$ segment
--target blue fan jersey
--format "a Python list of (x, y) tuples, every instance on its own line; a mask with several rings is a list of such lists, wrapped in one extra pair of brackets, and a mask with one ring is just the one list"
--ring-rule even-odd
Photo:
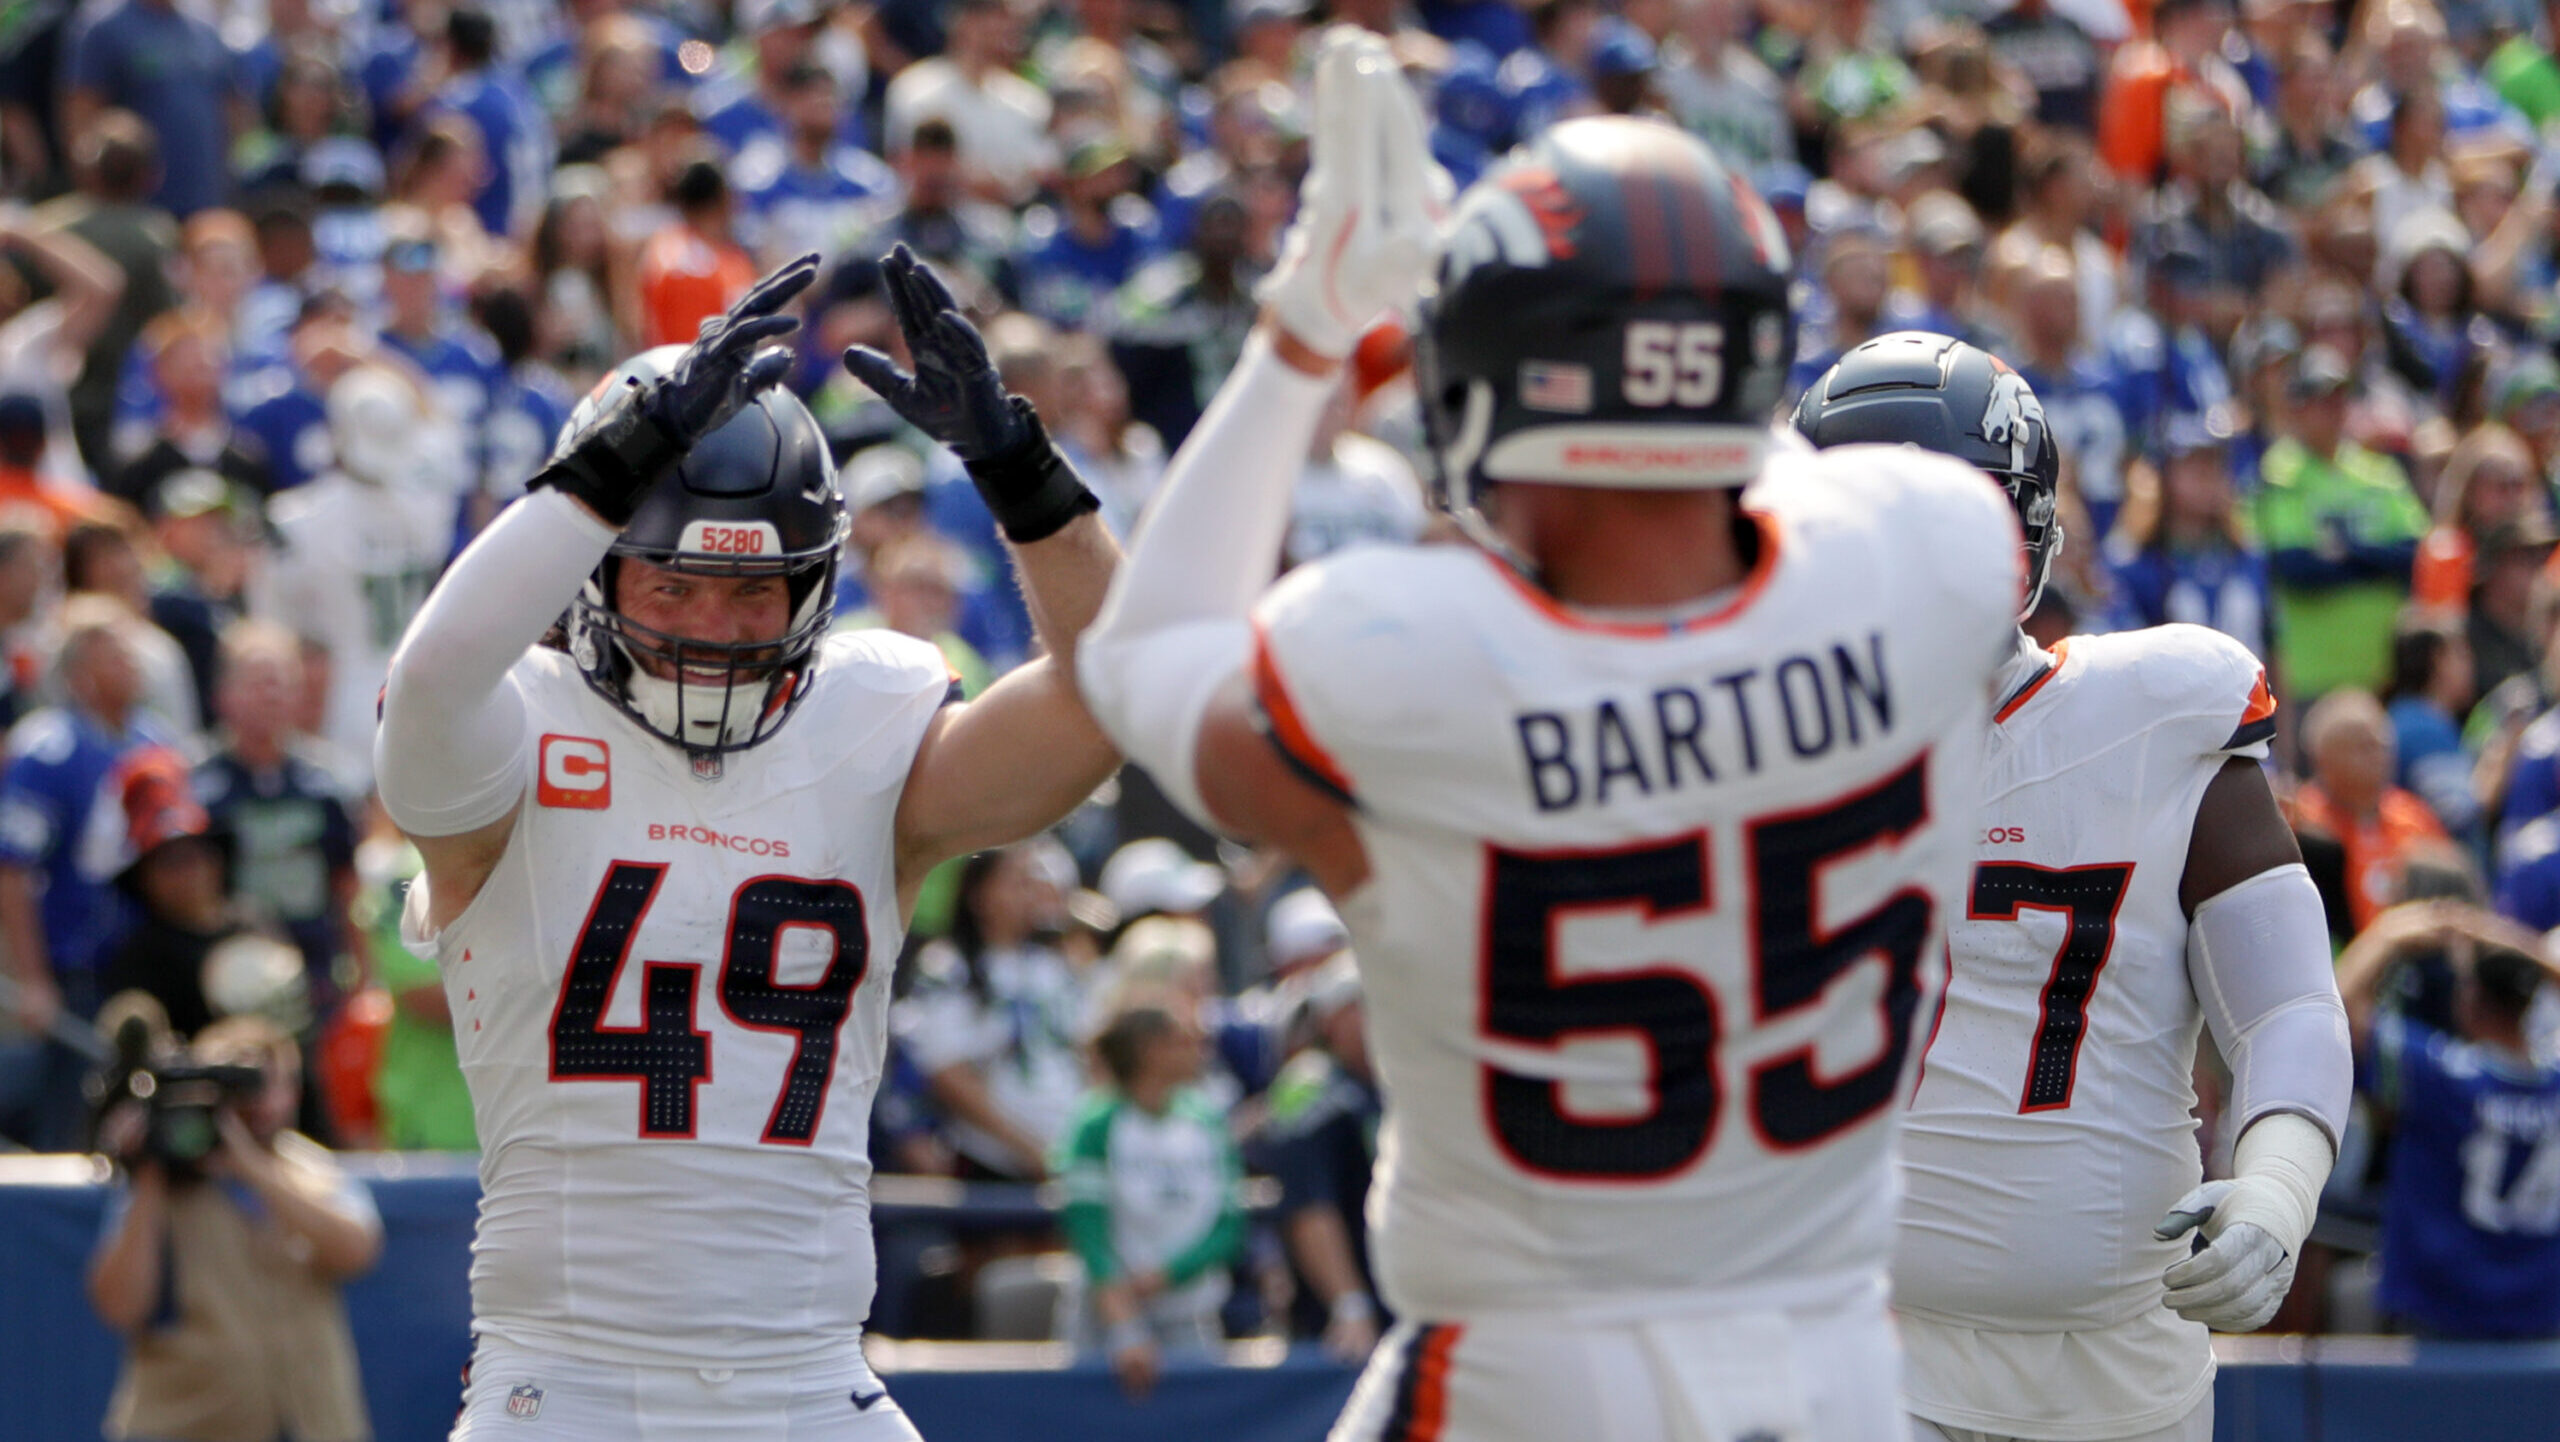
[(2380, 1017), (2359, 1074), (2366, 1091), (2397, 1114), (2384, 1221), (2380, 1305), (2427, 1333), (2476, 1338), (2521, 1338), (2560, 1335), (2560, 1068), (2532, 1066), (2400, 1016)]

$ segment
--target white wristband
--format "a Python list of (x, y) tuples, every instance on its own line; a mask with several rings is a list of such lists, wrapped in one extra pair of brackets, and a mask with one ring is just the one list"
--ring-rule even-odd
[(1354, 1290), (1346, 1292), (1334, 1299), (1330, 1306), (1330, 1318), (1335, 1323), (1373, 1321), (1376, 1315), (1374, 1304), (1365, 1292)]
[(2291, 1254), (2297, 1255), (2316, 1218), (2319, 1197), (2336, 1156), (2322, 1128), (2302, 1115), (2287, 1112), (2265, 1115), (2243, 1132), (2234, 1149), (2234, 1178), (2252, 1184), (2235, 1191), (2216, 1215), (2217, 1231), (2244, 1219), (2265, 1228)]

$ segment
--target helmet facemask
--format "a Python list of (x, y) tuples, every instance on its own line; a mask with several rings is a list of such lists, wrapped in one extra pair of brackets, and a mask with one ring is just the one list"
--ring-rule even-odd
[(2062, 547), (2066, 534), (2058, 515), (2058, 497), (2053, 485), (2037, 474), (1995, 473), (1994, 477), (2009, 494), (2022, 531), (2024, 586), (2017, 618), (2022, 624), (2036, 611), (2049, 577), (2052, 564)]
[[(756, 746), (771, 736), (803, 698), (806, 667), (832, 622), (837, 548), (752, 562), (619, 545), (598, 565), (572, 606), (568, 639), (572, 657), (597, 689), (645, 729), (691, 753), (697, 773), (718, 775), (722, 755)], [(613, 592), (625, 559), (696, 577), (782, 576), (789, 588), (790, 620), (784, 634), (771, 640), (712, 642), (680, 636), (638, 622), (620, 611)], [(672, 675), (656, 675), (646, 662), (655, 660)]]
[[(591, 687), (648, 732), (687, 751), (697, 778), (719, 777), (723, 755), (765, 742), (804, 699), (810, 665), (833, 618), (835, 579), (848, 521), (825, 436), (804, 405), (786, 390), (764, 390), (744, 409), (693, 445), (673, 472), (652, 486), (609, 552), (593, 571), (566, 616), (566, 647)], [(621, 611), (615, 587), (626, 561), (694, 577), (782, 577), (787, 588), (788, 622), (776, 638), (730, 643), (683, 637), (639, 623)], [(561, 445), (567, 447), (622, 385), (652, 382), (673, 367), (683, 348), (664, 345), (635, 357), (604, 378), (563, 430)], [(671, 674), (651, 674), (653, 661)]]

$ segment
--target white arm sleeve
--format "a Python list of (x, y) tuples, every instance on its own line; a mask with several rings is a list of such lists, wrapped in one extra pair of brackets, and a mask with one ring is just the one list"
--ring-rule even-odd
[(566, 607), (613, 542), (616, 532), (556, 490), (540, 490), (508, 508), (457, 558), (421, 609), (393, 658), (375, 741), (375, 770), (380, 796), (391, 819), (412, 836), (454, 836), (499, 821), (518, 805), (531, 772), (524, 704), (511, 671)]
[(2244, 1139), (2252, 1125), (2271, 1113), (2295, 1112), (2321, 1129), (2334, 1149), (2350, 1105), (2353, 1071), (2346, 1015), (2334, 980), (2324, 910), (2305, 867), (2297, 863), (2264, 871), (2210, 898), (2196, 909), (2189, 929), (2188, 972), (2207, 1024), (2234, 1074), (2233, 1095), (2225, 1112)]
[(1137, 531), (1096, 623), (1079, 642), (1079, 681), (1088, 707), (1124, 754), (1147, 769), (1165, 793), (1195, 819), (1208, 821), (1193, 764), (1200, 721), (1216, 688), (1247, 665), (1251, 643), (1249, 613), (1274, 571), (1288, 524), (1293, 487), (1334, 381), (1305, 375), (1278, 359), (1258, 330), (1197, 427), (1181, 447)]

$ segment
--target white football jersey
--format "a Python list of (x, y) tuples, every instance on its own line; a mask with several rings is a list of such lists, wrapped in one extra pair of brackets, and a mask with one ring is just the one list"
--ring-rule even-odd
[(954, 683), (934, 646), (882, 630), (830, 636), (810, 672), (800, 710), (765, 743), (727, 756), (718, 779), (697, 779), (684, 752), (648, 733), (591, 689), (564, 653), (533, 649), (511, 673), (525, 697), (536, 769), (503, 857), (467, 910), (428, 940), (425, 882), (412, 887), (403, 937), (440, 964), (481, 1141), (483, 1193), (471, 1275), (475, 1328), (530, 1347), (634, 1365), (778, 1366), (840, 1352), (858, 1338), (875, 1289), (866, 1150), (872, 1100), (883, 1069), (891, 970), (905, 933), (894, 878), (894, 814), (924, 729)]
[(331, 758), (369, 779), (377, 701), (388, 678), (390, 659), (453, 548), (456, 518), (454, 496), (442, 487), (389, 488), (360, 482), (334, 470), (272, 499), (268, 511), (281, 540), (256, 601), (260, 615), (328, 649), (331, 669), (323, 737), (338, 755)]
[(1802, 1285), (1878, 1296), (1893, 1233), (1889, 1145), (1940, 968), (1942, 927), (1969, 854), (1988, 692), (2013, 628), (2020, 545), (2005, 497), (1973, 469), (1905, 449), (1778, 454), (1748, 504), (1762, 536), (1758, 564), (1737, 592), (1674, 624), (1614, 625), (1570, 614), (1475, 548), (1357, 549), (1289, 574), (1261, 604), (1255, 678), (1274, 741), (1300, 771), (1351, 798), (1372, 876), (1342, 907), (1364, 974), (1371, 1046), (1388, 1104), (1370, 1213), (1384, 1295), (1404, 1315), (1437, 1320), (1483, 1311), (1686, 1304)]
[[(2163, 1309), (2162, 1272), (2189, 1253), (2189, 1240), (2157, 1241), (2152, 1228), (2201, 1177), (2191, 1076), (2201, 1015), (2186, 965), (2187, 919), (2178, 898), (2197, 811), (2208, 784), (2229, 758), (2265, 755), (2276, 709), (2259, 662), (2240, 642), (2195, 625), (2170, 626), (2063, 641), (2048, 656), (2023, 642), (2015, 687), (1995, 713), (1970, 893), (1951, 930), (1952, 976), (1906, 1122), (1903, 1157), (1906, 1196), (1893, 1280), (1905, 1327), (1914, 1411), (1959, 1426), (2042, 1437), (2118, 1436), (2211, 1381), (2207, 1331)], [(1979, 1332), (2033, 1334), (2015, 1360)], [(2089, 1333), (2057, 1352), (2053, 1333)]]

